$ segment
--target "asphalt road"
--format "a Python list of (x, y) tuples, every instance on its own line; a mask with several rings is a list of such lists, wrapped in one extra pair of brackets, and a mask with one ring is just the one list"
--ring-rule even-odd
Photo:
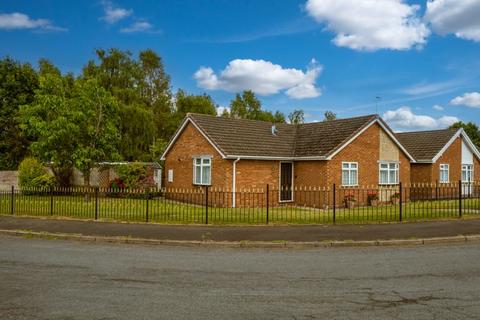
[(344, 248), (321, 248), (313, 250), (273, 249), (190, 248), (78, 242), (58, 240), (30, 239), (0, 236), (0, 319), (251, 319), (480, 319), (480, 244), (466, 244), (435, 246)]

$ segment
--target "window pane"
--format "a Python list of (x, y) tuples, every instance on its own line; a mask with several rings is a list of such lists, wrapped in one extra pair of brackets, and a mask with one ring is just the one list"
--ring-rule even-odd
[(357, 174), (358, 174), (357, 170), (354, 170), (350, 172), (351, 185), (357, 185), (358, 181), (357, 183)]
[(201, 184), (201, 168), (202, 170), (201, 166), (196, 166), (195, 169), (195, 183), (197, 184)]
[(349, 185), (349, 172), (347, 170), (343, 170), (342, 173), (342, 185)]
[(388, 169), (388, 164), (382, 163), (381, 165), (380, 163), (380, 168), (383, 169)]
[(210, 159), (208, 158), (204, 158), (203, 160), (203, 164), (208, 165), (210, 164)]
[(385, 184), (388, 183), (388, 172), (384, 170), (381, 170), (380, 173), (380, 182), (381, 184)]
[(351, 163), (351, 167), (352, 169), (356, 169), (357, 167), (357, 163)]
[(390, 163), (389, 166), (390, 169), (395, 169), (396, 167), (396, 163)]
[(202, 183), (205, 184), (210, 184), (210, 175), (211, 169), (210, 171), (210, 166), (204, 166), (203, 168), (203, 172)]
[(201, 165), (201, 158), (195, 158), (195, 164), (197, 165)]

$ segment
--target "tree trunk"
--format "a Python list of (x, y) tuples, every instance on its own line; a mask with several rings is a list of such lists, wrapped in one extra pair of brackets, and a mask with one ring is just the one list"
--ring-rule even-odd
[(52, 170), (58, 183), (60, 187), (69, 187), (70, 185), (70, 181), (73, 171), (73, 169), (69, 167), (65, 168), (60, 167), (58, 168), (52, 168)]

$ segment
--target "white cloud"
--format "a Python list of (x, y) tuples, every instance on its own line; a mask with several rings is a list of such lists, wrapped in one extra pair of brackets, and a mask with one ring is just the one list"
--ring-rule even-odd
[(472, 92), (468, 93), (465, 93), (464, 95), (456, 97), (457, 98), (452, 99), (450, 103), (454, 105), (464, 105), (468, 107), (475, 108), (480, 108), (480, 93), (478, 92)]
[(102, 4), (103, 4), (104, 12), (105, 15), (99, 19), (106, 21), (106, 22), (110, 24), (113, 24), (123, 19), (132, 15), (133, 14), (133, 10), (124, 9), (124, 8), (115, 7), (112, 2), (108, 1), (103, 1)]
[(224, 70), (220, 71), (218, 75), (209, 67), (201, 67), (194, 75), (198, 86), (205, 89), (214, 90), (223, 90), (231, 92), (237, 92), (245, 90), (251, 90), (260, 95), (268, 95), (275, 94), (283, 90), (290, 97), (296, 99), (300, 99), (317, 97), (321, 95), (321, 90), (315, 86), (315, 81), (322, 71), (322, 67), (313, 59), (305, 72), (294, 68), (284, 68), (281, 66), (265, 60), (237, 59), (229, 62)]
[(139, 20), (131, 24), (130, 26), (120, 29), (120, 32), (125, 33), (136, 33), (145, 32), (158, 33), (161, 31), (154, 31), (153, 28), (152, 24), (147, 21), (143, 20)]
[(444, 116), (437, 118), (425, 115), (418, 115), (413, 113), (410, 108), (405, 106), (399, 108), (395, 110), (390, 110), (384, 113), (383, 116), (384, 120), (389, 123), (392, 127), (398, 130), (426, 130), (439, 129), (448, 127), (454, 123), (460, 121), (457, 117), (449, 116)]
[(432, 108), (435, 110), (440, 111), (444, 110), (444, 107), (440, 105), (434, 105)]
[(364, 50), (371, 51), (381, 49), (405, 50), (417, 46), (421, 46), (426, 43), (426, 39), (430, 33), (429, 29), (420, 19), (417, 13), (420, 7), (416, 5), (408, 5), (402, 0), (328, 0), (308, 0), (306, 4), (306, 10), (317, 21), (326, 25), (326, 29), (336, 33), (333, 42), (338, 46), (346, 47), (356, 50)]
[(430, 23), (434, 31), (443, 35), (452, 33), (453, 34), (460, 38), (477, 41), (480, 41), (480, 1), (476, 0), (429, 0), (427, 3), (427, 7), (424, 19)]
[(11, 14), (4, 13), (0, 13), (0, 29), (10, 30), (19, 29), (33, 29), (45, 31), (67, 31), (67, 29), (55, 26), (52, 22), (46, 19), (31, 19), (28, 15), (21, 13), (16, 12)]

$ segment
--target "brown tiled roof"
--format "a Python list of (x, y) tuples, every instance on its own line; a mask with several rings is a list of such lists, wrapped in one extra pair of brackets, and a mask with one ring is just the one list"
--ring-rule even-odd
[(431, 161), (452, 138), (459, 129), (445, 129), (443, 130), (423, 131), (413, 132), (397, 133), (396, 136), (400, 142), (415, 159), (417, 161)]
[(304, 124), (299, 125), (297, 129), (295, 152), (295, 156), (299, 157), (310, 156), (327, 156), (333, 152), (342, 145), (363, 128), (377, 118), (376, 114), (366, 116), (328, 121)]
[(293, 156), (293, 150), (295, 135), (295, 126), (287, 124), (276, 124), (277, 131), (277, 135), (272, 135), (271, 131), (272, 123), (261, 121), (257, 121), (241, 119), (235, 119), (198, 114), (189, 114), (188, 116), (192, 119), (221, 151), (226, 155), (259, 156), (284, 157), (289, 157)]
[(276, 124), (277, 131), (276, 135), (272, 135), (271, 128), (273, 123), (260, 121), (226, 118), (197, 114), (188, 115), (194, 122), (226, 156), (289, 157), (317, 157), (327, 156), (341, 146), (363, 128), (376, 119), (377, 115), (373, 115), (337, 120), (297, 125), (285, 124)]

